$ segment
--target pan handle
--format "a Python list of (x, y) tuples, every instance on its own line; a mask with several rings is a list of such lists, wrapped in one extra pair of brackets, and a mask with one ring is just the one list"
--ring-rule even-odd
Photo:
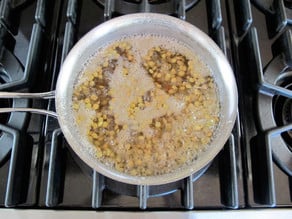
[(28, 93), (10, 92), (5, 92), (1, 91), (0, 94), (0, 99), (3, 98), (20, 98), (25, 99), (23, 98), (36, 99), (54, 99), (55, 97), (55, 91), (46, 92), (38, 93)]
[[(35, 93), (29, 93), (9, 92), (0, 92), (0, 99), (5, 98), (28, 99), (26, 98), (33, 99), (54, 99), (55, 97), (55, 91), (49, 91), (51, 92)], [(31, 108), (0, 108), (0, 113), (20, 112), (27, 112), (39, 114), (44, 115), (48, 115), (56, 118), (58, 117), (56, 112), (47, 110)]]

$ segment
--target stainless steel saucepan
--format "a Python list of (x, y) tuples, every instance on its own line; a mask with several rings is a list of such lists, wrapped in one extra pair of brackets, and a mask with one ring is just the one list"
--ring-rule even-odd
[[(59, 75), (55, 92), (41, 93), (34, 94), (30, 93), (23, 93), (1, 92), (0, 98), (55, 98), (56, 112), (53, 112), (39, 109), (21, 108), (1, 108), (0, 112), (27, 111), (35, 113), (46, 114), (57, 117), (58, 121), (66, 139), (77, 155), (88, 165), (98, 172), (113, 179), (127, 183), (141, 185), (155, 185), (169, 183), (186, 177), (198, 171), (208, 164), (220, 151), (229, 137), (235, 121), (237, 109), (238, 97), (236, 84), (232, 70), (225, 56), (214, 42), (205, 34), (193, 25), (179, 19), (166, 15), (147, 13), (139, 13), (118, 17), (99, 25), (88, 33), (81, 39), (77, 43), (69, 53), (62, 66)], [(85, 150), (90, 144), (86, 136), (81, 136), (76, 127), (75, 121), (72, 108), (72, 97), (74, 84), (84, 65), (92, 55), (96, 53), (99, 48), (110, 42), (120, 39), (125, 36), (138, 35), (142, 33), (160, 35), (174, 38), (192, 48), (197, 55), (209, 66), (213, 73), (214, 80), (218, 88), (220, 103), (220, 121), (210, 144), (205, 151), (201, 152), (196, 160), (183, 169), (175, 170), (171, 173), (157, 176), (149, 176), (145, 177), (137, 176), (133, 176), (119, 172), (109, 167), (98, 161), (98, 159)]]

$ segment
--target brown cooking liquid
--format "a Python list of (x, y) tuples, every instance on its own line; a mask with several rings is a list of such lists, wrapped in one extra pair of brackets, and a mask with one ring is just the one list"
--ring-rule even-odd
[(173, 39), (157, 36), (142, 36), (128, 37), (105, 46), (94, 55), (85, 67), (74, 87), (73, 106), (77, 126), (82, 134), (87, 136), (92, 145), (92, 149), (97, 159), (121, 172), (132, 175), (145, 176), (159, 175), (172, 172), (194, 161), (201, 151), (205, 149), (211, 140), (219, 121), (219, 102), (214, 81), (210, 69), (186, 46)]

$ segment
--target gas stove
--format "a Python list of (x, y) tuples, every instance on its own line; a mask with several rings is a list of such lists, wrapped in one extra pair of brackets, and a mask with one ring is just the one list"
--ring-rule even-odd
[[(82, 36), (96, 26), (112, 18), (130, 13), (148, 12), (163, 13), (183, 19), (199, 28), (210, 36), (222, 50), (232, 65), (238, 86), (239, 98), (238, 116), (233, 131), (223, 149), (211, 163), (200, 171), (180, 181), (158, 186), (135, 186), (114, 181), (92, 170), (76, 156), (64, 138), (56, 119), (48, 116), (15, 112), (8, 114), (0, 114), (0, 211), (6, 209), (37, 209), (41, 212), (52, 209), (67, 211), (71, 210), (104, 211), (189, 211), (204, 210), (216, 212), (231, 209), (248, 209), (292, 207), (292, 70), (292, 16), (291, 1), (277, 0), (242, 0), (238, 1), (226, 0), (103, 0), (67, 0), (63, 1), (35, 0), (1, 0), (0, 5), (0, 91), (31, 92), (44, 92), (54, 90), (59, 70), (68, 52)], [(54, 110), (54, 100), (0, 99), (0, 107), (30, 107)]]

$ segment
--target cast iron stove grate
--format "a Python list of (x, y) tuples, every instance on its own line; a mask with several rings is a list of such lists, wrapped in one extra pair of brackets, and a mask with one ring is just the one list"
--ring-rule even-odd
[[(164, 187), (131, 186), (112, 181), (91, 170), (83, 163), (78, 160), (62, 136), (57, 121), (53, 118), (31, 115), (27, 129), (24, 127), (24, 134), (28, 140), (28, 151), (24, 146), (26, 141), (20, 140), (15, 148), (20, 148), (21, 151), (12, 152), (8, 159), (0, 168), (1, 181), (0, 186), (0, 206), (6, 207), (69, 209), (113, 210), (143, 209), (152, 210), (203, 209), (233, 209), (247, 207), (244, 198), (240, 142), (241, 137), (239, 120), (238, 119), (233, 132), (221, 153), (211, 162), (210, 166), (198, 174)], [(117, 11), (111, 0), (104, 1), (105, 8), (95, 1), (68, 0), (64, 1), (51, 1), (47, 0), (29, 1), (20, 6), (21, 1), (1, 0), (0, 11), (6, 15), (15, 9), (15, 13), (21, 17), (19, 26), (13, 26), (18, 32), (11, 31), (12, 35), (15, 34), (17, 50), (24, 47), (17, 44), (25, 38), (28, 42), (26, 53), (20, 55), (24, 68), (24, 72), (33, 72), (32, 76), (28, 75), (23, 88), (33, 91), (46, 91), (54, 89), (60, 67), (67, 54), (77, 40), (95, 26), (112, 17), (120, 15), (123, 11)], [(232, 3), (218, 0), (212, 1), (180, 1), (161, 1), (172, 5), (173, 11), (158, 11), (182, 18), (195, 25), (210, 35), (227, 56), (231, 63), (233, 63), (231, 45), (232, 40), (228, 21), (229, 17), (233, 12)], [(238, 21), (238, 27), (243, 21), (243, 26), (248, 28), (249, 23), (245, 24), (243, 19), (248, 18), (250, 12), (245, 7), (241, 8), (241, 3), (244, 7), (247, 1), (240, 1), (239, 7), (235, 7), (243, 16), (242, 21)], [(144, 4), (143, 11), (159, 6), (158, 2), (139, 1)], [(50, 101), (46, 103), (33, 103), (45, 109), (54, 110), (54, 102)], [(11, 90), (15, 91), (21, 88), (15, 85)], [(18, 2), (14, 7), (11, 2)], [(6, 22), (5, 27), (11, 24)], [(15, 163), (14, 167), (8, 166)]]
[[(292, 126), (291, 115), (291, 68), (292, 60), (291, 9), (286, 1), (246, 1), (236, 2), (229, 1), (231, 6), (229, 9), (231, 17), (230, 21), (231, 31), (234, 33), (232, 42), (235, 60), (236, 71), (238, 72), (239, 92), (242, 94), (240, 100), (239, 108), (242, 127), (242, 151), (244, 155), (243, 161), (246, 197), (246, 202), (248, 207), (269, 207), (292, 206), (291, 169), (292, 171), (291, 134), (290, 136)], [(238, 14), (242, 14), (245, 16), (234, 16)]]
[[(90, 191), (91, 199), (91, 203), (86, 203), (83, 207), (89, 207), (102, 209), (113, 208), (117, 208), (116, 204), (123, 208), (127, 207), (144, 209), (173, 207), (171, 208), (191, 209), (196, 208), (195, 203), (195, 198), (196, 190), (193, 182), (206, 171), (207, 167), (200, 172), (181, 181), (166, 185), (158, 186), (133, 186), (113, 181), (91, 170), (79, 160), (76, 156), (72, 155), (74, 160), (88, 176), (91, 184)], [(214, 206), (211, 207), (217, 206), (229, 208), (239, 208), (238, 187), (238, 180), (236, 162), (237, 158), (235, 145), (236, 143), (232, 134), (225, 148), (219, 156), (218, 161), (214, 162), (213, 166), (211, 171), (215, 171), (217, 186), (216, 186), (219, 198)], [(69, 207), (65, 204), (66, 194), (66, 174), (64, 170), (68, 165), (68, 161), (64, 161), (64, 154), (68, 153), (66, 144), (62, 139), (62, 135), (60, 130), (53, 130), (51, 149), (49, 157), (48, 178), (45, 197), (45, 205), (51, 207)], [(227, 51), (225, 41), (225, 32), (222, 23), (221, 5), (219, 1), (214, 2), (208, 2), (204, 7), (208, 8), (208, 14), (206, 17), (210, 33), (225, 53)], [(117, 9), (117, 4), (113, 5), (113, 1), (105, 1), (105, 6), (104, 21), (110, 18), (117, 13), (121, 13), (121, 10), (116, 11), (112, 9)], [(182, 18), (185, 16), (180, 16), (180, 7), (176, 7), (172, 13), (166, 12), (164, 13), (175, 15)], [(75, 4), (68, 4), (67, 17), (73, 10), (69, 7)], [(183, 4), (184, 1), (175, 1), (176, 3)], [(70, 20), (68, 19), (66, 27)], [(76, 34), (72, 32), (71, 36)], [(64, 41), (65, 46), (67, 41)], [(110, 8), (112, 10), (106, 11)]]

